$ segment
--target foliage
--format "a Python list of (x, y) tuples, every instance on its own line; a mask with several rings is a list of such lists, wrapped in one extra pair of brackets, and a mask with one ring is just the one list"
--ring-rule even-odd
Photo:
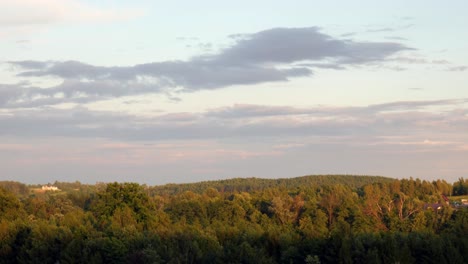
[[(0, 188), (0, 263), (252, 263), (468, 263), (468, 208), (446, 206), (442, 196), (452, 193), (452, 185), (442, 180), (430, 182), (417, 179), (396, 179), (356, 176), (308, 176), (294, 179), (267, 180), (263, 179), (238, 179), (191, 184), (150, 187), (133, 183), (117, 183), (86, 185), (79, 183), (53, 183), (63, 191), (57, 192), (34, 193), (31, 188), (21, 191), (17, 188)], [(7, 186), (23, 186), (9, 182)], [(443, 205), (440, 209), (428, 205)]]
[(454, 183), (453, 188), (453, 195), (468, 195), (468, 179), (460, 178), (459, 178), (458, 182)]
[(329, 185), (340, 184), (348, 186), (354, 189), (375, 182), (392, 182), (394, 179), (378, 176), (365, 176), (343, 175), (315, 175), (292, 178), (269, 179), (255, 178), (238, 178), (223, 180), (183, 184), (169, 184), (161, 186), (155, 186), (149, 189), (153, 195), (172, 195), (189, 191), (197, 193), (202, 193), (210, 188), (215, 189), (220, 192), (248, 192), (259, 191), (271, 188), (279, 188), (294, 189), (302, 187), (307, 187)]

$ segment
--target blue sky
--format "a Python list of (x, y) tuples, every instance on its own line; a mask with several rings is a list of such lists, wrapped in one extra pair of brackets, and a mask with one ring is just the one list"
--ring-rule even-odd
[(0, 2), (0, 165), (3, 169), (0, 179), (37, 183), (60, 181), (133, 181), (152, 184), (220, 179), (235, 177), (290, 177), (311, 174), (372, 174), (399, 178), (414, 177), (429, 180), (440, 178), (453, 182), (466, 175), (468, 152), (468, 36), (465, 32), (468, 25), (466, 1), (319, 1), (240, 1), (225, 3), (218, 1), (90, 1), (68, 0), (20, 0)]

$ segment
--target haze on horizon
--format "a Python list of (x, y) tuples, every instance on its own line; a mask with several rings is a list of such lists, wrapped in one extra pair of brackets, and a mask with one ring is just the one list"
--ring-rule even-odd
[(32, 183), (63, 181), (99, 182), (128, 181), (152, 184), (199, 181), (240, 177), (291, 177), (313, 174), (349, 174), (389, 176), (399, 178), (444, 179), (451, 183), (468, 174), (468, 36), (465, 32), (468, 27), (468, 1), (358, 1), (296, 1), (292, 4), (281, 1), (172, 1), (18, 0), (0, 2), (0, 168), (0, 179)]

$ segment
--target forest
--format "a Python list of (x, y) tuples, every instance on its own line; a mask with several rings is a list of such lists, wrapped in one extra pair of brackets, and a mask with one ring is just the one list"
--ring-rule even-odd
[(468, 180), (462, 178), (451, 184), (444, 180), (396, 179), (374, 176), (324, 175), (282, 179), (261, 179), (255, 178), (222, 180), (187, 184), (171, 184), (159, 186), (149, 186), (136, 183), (109, 183), (83, 184), (79, 182), (56, 182), (45, 186), (6, 181), (0, 182), (0, 263), (253, 263), (468, 263), (468, 208), (464, 203), (468, 197)]

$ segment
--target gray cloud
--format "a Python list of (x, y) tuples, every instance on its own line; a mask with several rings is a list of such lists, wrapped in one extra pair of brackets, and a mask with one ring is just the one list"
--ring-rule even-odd
[[(0, 136), (5, 140), (0, 146), (1, 163), (6, 175), (17, 175), (22, 182), (29, 177), (47, 182), (52, 177), (67, 177), (72, 180), (83, 180), (84, 175), (91, 175), (87, 181), (96, 181), (100, 171), (105, 173), (101, 180), (118, 179), (125, 180), (129, 177), (147, 183), (153, 180), (168, 181), (167, 175), (186, 175), (205, 180), (208, 174), (218, 178), (221, 173), (227, 173), (226, 177), (261, 175), (271, 177), (317, 173), (385, 174), (394, 176), (443, 177), (456, 179), (465, 173), (468, 147), (468, 135), (462, 132), (468, 130), (468, 106), (464, 100), (453, 100), (392, 102), (364, 107), (327, 107), (299, 108), (283, 106), (237, 105), (195, 113), (173, 113), (150, 117), (142, 117), (119, 113), (94, 111), (81, 107), (65, 110), (49, 107), (33, 110), (17, 109), (8, 113), (0, 112)], [(196, 177), (193, 170), (203, 164), (209, 169), (221, 169), (210, 174), (204, 171)], [(48, 172), (43, 175), (36, 176), (37, 171)], [(440, 111), (432, 110), (440, 106), (444, 109)], [(175, 169), (164, 173), (164, 168)], [(154, 171), (158, 171), (160, 176), (155, 176)]]
[(41, 61), (25, 60), (23, 61), (13, 61), (9, 62), (11, 65), (16, 66), (20, 68), (22, 68), (26, 70), (30, 70), (43, 69), (47, 67), (48, 65), (53, 64), (53, 62)]
[(314, 68), (342, 69), (355, 65), (382, 63), (390, 56), (411, 48), (395, 42), (365, 42), (336, 38), (323, 33), (316, 27), (308, 28), (275, 28), (251, 34), (237, 34), (232, 45), (214, 54), (203, 54), (184, 61), (168, 61), (148, 63), (125, 67), (110, 67), (96, 66), (77, 61), (12, 61), (8, 63), (19, 69), (18, 77), (57, 77), (64, 80), (63, 84), (45, 89), (16, 87), (14, 94), (11, 87), (2, 89), (11, 91), (3, 100), (3, 105), (27, 104), (27, 99), (45, 97), (49, 99), (35, 100), (35, 105), (42, 101), (45, 105), (62, 101), (66, 102), (80, 100), (85, 96), (90, 101), (136, 94), (167, 92), (177, 87), (182, 91), (188, 92), (206, 89), (217, 89), (234, 85), (249, 85), (268, 82), (287, 81), (291, 78), (308, 76), (312, 75)]
[(468, 102), (468, 98), (464, 98), (460, 99), (445, 99), (441, 100), (421, 101), (402, 101), (387, 103), (372, 105), (367, 108), (380, 112), (387, 111), (411, 111), (420, 110), (426, 107), (437, 106), (448, 106), (446, 105), (454, 106), (458, 106)]
[(351, 116), (374, 115), (388, 112), (401, 111), (405, 112), (423, 110), (428, 107), (441, 106), (463, 106), (463, 104), (468, 103), (468, 98), (464, 98), (462, 99), (453, 99), (422, 101), (401, 101), (386, 103), (371, 105), (364, 107), (324, 107), (324, 106), (308, 108), (300, 108), (285, 106), (268, 106), (244, 104), (239, 104), (229, 107), (224, 107), (210, 110), (205, 114), (208, 116), (212, 116), (222, 118), (238, 118), (261, 117), (273, 116), (296, 115), (310, 115), (318, 117), (329, 116), (335, 117), (342, 116)]
[(383, 60), (388, 56), (400, 51), (411, 49), (398, 43), (388, 42), (359, 42), (335, 38), (320, 32), (318, 28), (312, 27), (310, 28), (277, 28), (263, 31), (241, 38), (236, 44), (219, 55), (219, 60), (243, 64), (274, 63), (291, 63), (303, 61), (316, 61), (331, 60), (341, 64), (363, 63)]
[(134, 95), (150, 93), (158, 93), (162, 91), (161, 89), (163, 80), (148, 82), (141, 82), (135, 81), (121, 82), (117, 80), (102, 80), (88, 81), (72, 79), (66, 79), (61, 84), (47, 88), (41, 88), (22, 83), (11, 85), (0, 85), (0, 108), (27, 108), (52, 105), (66, 102), (85, 103), (114, 98), (130, 95)]
[(388, 32), (392, 32), (406, 29), (410, 28), (414, 26), (413, 24), (405, 24), (407, 25), (403, 25), (395, 27), (384, 27), (376, 28), (374, 27), (367, 30), (367, 32), (372, 33)]
[(395, 28), (385, 27), (386, 28), (370, 29), (366, 31), (368, 32), (392, 32), (397, 30)]
[(301, 109), (293, 107), (273, 106), (268, 106), (245, 104), (237, 104), (230, 107), (225, 107), (214, 109), (205, 114), (208, 116), (223, 118), (242, 118), (260, 116), (274, 116), (296, 114), (304, 114), (311, 113), (310, 109)]
[[(66, 110), (59, 110), (47, 107), (37, 110), (17, 110), (7, 115), (0, 115), (0, 136), (21, 136), (34, 137), (41, 136), (58, 137), (105, 138), (119, 140), (147, 140), (154, 141), (172, 139), (232, 139), (245, 140), (249, 138), (292, 138), (312, 136), (341, 136), (364, 137), (395, 136), (430, 136), (443, 137), (449, 134), (451, 140), (468, 128), (468, 110), (465, 105), (468, 99), (454, 100), (393, 102), (365, 107), (326, 107), (304, 108), (252, 105), (235, 105), (231, 107), (210, 110), (199, 113), (173, 113), (150, 117), (141, 117), (119, 113), (92, 111), (82, 107)], [(428, 109), (437, 106), (444, 106), (444, 111), (438, 112)]]
[(468, 66), (453, 66), (455, 67), (450, 67), (446, 70), (450, 71), (454, 71), (457, 72), (457, 71), (459, 72), (468, 70)]
[(22, 93), (27, 92), (22, 88), (18, 85), (0, 85), (0, 106), (5, 106), (11, 99), (18, 100)]
[(416, 56), (410, 57), (412, 56), (408, 56), (406, 57), (396, 57), (392, 58), (392, 60), (405, 63), (408, 64), (425, 64), (442, 65), (446, 65), (451, 64), (449, 61), (440, 59), (430, 60), (420, 57)]

